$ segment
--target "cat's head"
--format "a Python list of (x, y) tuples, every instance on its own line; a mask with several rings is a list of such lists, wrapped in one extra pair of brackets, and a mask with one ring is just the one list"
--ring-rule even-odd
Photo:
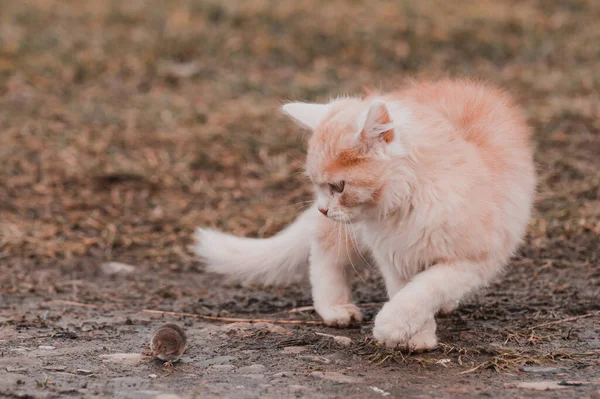
[(363, 100), (358, 98), (344, 98), (335, 100), (327, 104), (303, 103), (289, 103), (282, 107), (283, 112), (292, 118), (296, 123), (312, 132), (309, 140), (307, 159), (307, 173), (314, 185), (317, 196), (317, 205), (320, 211), (330, 219), (341, 222), (352, 222), (389, 212), (394, 205), (390, 203), (390, 195), (385, 195), (393, 162), (406, 154), (406, 146), (399, 134), (396, 121), (392, 120), (389, 105), (383, 99), (372, 98)]

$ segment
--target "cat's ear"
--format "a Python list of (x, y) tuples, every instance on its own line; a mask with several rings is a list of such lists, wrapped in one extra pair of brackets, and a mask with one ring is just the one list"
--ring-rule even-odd
[(314, 130), (327, 115), (331, 109), (331, 104), (323, 104), (311, 103), (295, 102), (283, 105), (281, 108), (284, 114), (288, 115), (292, 120), (302, 127), (312, 130)]
[(394, 137), (394, 125), (390, 117), (388, 109), (384, 101), (380, 100), (374, 100), (366, 111), (361, 116), (359, 120), (359, 127), (358, 138), (360, 142), (371, 145), (376, 142), (384, 142), (388, 143), (392, 141)]

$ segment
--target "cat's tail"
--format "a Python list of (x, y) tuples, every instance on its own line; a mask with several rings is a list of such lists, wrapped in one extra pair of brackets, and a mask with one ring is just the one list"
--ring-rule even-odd
[(206, 264), (209, 271), (233, 277), (233, 279), (246, 284), (255, 283), (266, 285), (284, 285), (299, 280), (306, 274), (310, 249), (310, 241), (314, 234), (315, 219), (319, 217), (314, 206), (305, 212), (289, 226), (274, 236), (264, 239), (238, 237), (213, 230), (200, 228), (196, 232), (196, 243), (194, 251)]

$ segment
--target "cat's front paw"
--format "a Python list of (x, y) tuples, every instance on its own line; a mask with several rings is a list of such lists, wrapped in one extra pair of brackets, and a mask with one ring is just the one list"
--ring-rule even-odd
[[(407, 309), (396, 307), (388, 302), (382, 309), (376, 317), (373, 332), (374, 337), (379, 343), (384, 344), (389, 348), (394, 348), (399, 347), (405, 349), (412, 345), (415, 350), (417, 345), (421, 351), (423, 347), (431, 344), (430, 338), (422, 344), (415, 345), (417, 342), (410, 345), (411, 338), (424, 328), (430, 316), (407, 311)], [(420, 341), (417, 336), (415, 341)]]
[(420, 331), (415, 334), (409, 339), (407, 347), (405, 349), (416, 352), (422, 352), (434, 349), (437, 347), (436, 324), (435, 319), (430, 319), (424, 326)]
[(348, 326), (353, 321), (358, 322), (362, 322), (362, 314), (359, 308), (353, 304), (349, 303), (350, 304), (337, 305), (316, 309), (326, 325), (330, 326), (343, 328)]

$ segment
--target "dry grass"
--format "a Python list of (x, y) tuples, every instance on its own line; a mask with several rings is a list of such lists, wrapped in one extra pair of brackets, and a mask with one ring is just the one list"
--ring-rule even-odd
[(411, 76), (467, 75), (484, 77), (512, 90), (525, 106), (537, 132), (541, 177), (540, 216), (532, 226), (536, 246), (558, 235), (599, 234), (598, 132), (600, 117), (598, 51), (600, 7), (592, 0), (561, 3), (472, 1), (459, 7), (432, 0), (421, 2), (331, 2), (316, 8), (317, 1), (302, 2), (257, 0), (246, 2), (179, 1), (89, 2), (40, 0), (3, 3), (0, 34), (0, 125), (2, 130), (0, 207), (2, 214), (0, 245), (3, 257), (27, 257), (43, 261), (84, 256), (111, 258), (129, 256), (157, 263), (189, 261), (185, 246), (195, 225), (211, 225), (241, 234), (269, 235), (293, 218), (300, 202), (310, 198), (310, 189), (301, 176), (304, 143), (301, 134), (278, 114), (277, 105), (286, 98), (317, 100), (341, 93), (358, 91), (362, 85), (392, 86)]

